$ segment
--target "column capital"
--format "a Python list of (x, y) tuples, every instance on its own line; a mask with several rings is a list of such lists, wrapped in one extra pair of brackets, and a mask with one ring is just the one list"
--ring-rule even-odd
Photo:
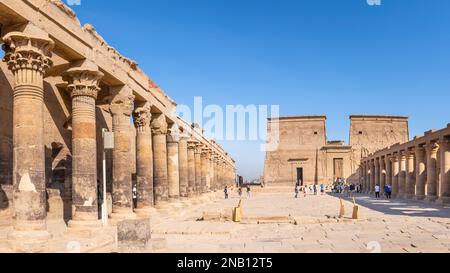
[(173, 123), (170, 127), (168, 131), (167, 140), (168, 143), (178, 143), (180, 140), (180, 132), (179, 127), (177, 123)]
[(399, 160), (398, 153), (396, 152), (392, 154), (390, 158), (390, 159), (392, 163), (397, 163)]
[(154, 115), (152, 121), (151, 120), (151, 125), (152, 131), (154, 135), (166, 135), (168, 132), (168, 124), (166, 120), (166, 118), (164, 114), (160, 114), (158, 115)]
[(110, 111), (112, 115), (123, 115), (129, 117), (130, 117), (133, 111), (134, 101), (135, 97), (133, 94), (132, 89), (127, 86), (121, 86), (123, 87), (113, 88), (111, 91), (113, 98), (110, 105)]
[(188, 150), (195, 150), (196, 148), (197, 143), (194, 139), (190, 138), (189, 140), (188, 138)]
[(209, 156), (210, 155), (212, 151), (209, 147), (206, 146), (202, 148), (202, 154), (205, 154)]
[(98, 66), (88, 60), (84, 60), (84, 61), (76, 63), (75, 66), (67, 70), (63, 75), (64, 80), (68, 82), (67, 90), (69, 91), (72, 98), (78, 96), (84, 96), (91, 97), (97, 99), (98, 92), (100, 91), (99, 83), (104, 74), (100, 72)]
[(414, 159), (415, 155), (415, 149), (408, 149), (406, 155), (407, 160)]
[(203, 145), (201, 142), (197, 142), (195, 146), (195, 154), (200, 154), (202, 153)]
[(408, 152), (407, 150), (403, 150), (399, 152), (398, 155), (400, 161), (402, 161), (406, 160), (407, 154), (408, 156)]
[(144, 106), (136, 108), (133, 113), (133, 118), (135, 127), (139, 131), (143, 132), (150, 128), (150, 123), (152, 116), (150, 106), (149, 104), (145, 104)]
[[(7, 63), (9, 69), (14, 73), (19, 70), (23, 69), (32, 70), (44, 74), (53, 64), (51, 60), (52, 53), (51, 52), (54, 47), (54, 42), (49, 38), (48, 34), (29, 24), (26, 29), (27, 33), (23, 32), (10, 32), (3, 37), (3, 49), (6, 53), (3, 59), (3, 61)], [(21, 81), (25, 81), (26, 84), (33, 79), (23, 78), (21, 76)]]
[(428, 143), (424, 146), (427, 152), (430, 153), (434, 154), (437, 153), (437, 152), (439, 148), (439, 144), (436, 142), (431, 142), (429, 143)]

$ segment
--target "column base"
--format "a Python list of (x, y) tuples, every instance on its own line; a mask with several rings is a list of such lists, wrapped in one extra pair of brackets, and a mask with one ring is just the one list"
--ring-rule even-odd
[(138, 218), (142, 218), (142, 217), (146, 218), (149, 217), (155, 213), (156, 213), (156, 208), (152, 207), (148, 207), (146, 208), (140, 208), (134, 209), (134, 211)]
[(16, 252), (23, 253), (31, 253), (44, 252), (48, 251), (49, 247), (49, 240), (53, 237), (47, 230), (35, 231), (24, 231), (14, 230), (7, 235), (7, 239), (12, 250)]
[(409, 200), (414, 200), (415, 199), (415, 195), (413, 194), (406, 194), (405, 198)]
[(444, 196), (441, 197), (436, 201), (440, 204), (445, 205), (450, 204), (450, 197)]
[(414, 200), (420, 201), (425, 200), (426, 196), (424, 195), (416, 195), (414, 198)]
[(426, 196), (425, 201), (430, 202), (436, 202), (438, 198), (437, 196)]
[(173, 197), (169, 197), (169, 201), (167, 202), (171, 203), (174, 203), (179, 202), (180, 198), (179, 196), (171, 196)]
[(131, 212), (114, 212), (109, 215), (109, 219), (108, 223), (111, 225), (115, 226), (116, 225), (121, 221), (126, 220), (132, 220), (137, 219), (137, 215), (135, 213)]
[(68, 223), (68, 228), (71, 229), (87, 229), (98, 228), (102, 228), (102, 221), (100, 220), (70, 220)]

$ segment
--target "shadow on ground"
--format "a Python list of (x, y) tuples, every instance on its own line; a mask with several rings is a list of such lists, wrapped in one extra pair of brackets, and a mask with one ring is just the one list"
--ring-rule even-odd
[[(354, 196), (357, 204), (367, 208), (373, 210), (389, 215), (396, 215), (416, 217), (429, 217), (450, 218), (450, 206), (445, 206), (438, 204), (427, 203), (423, 201), (408, 200), (402, 199), (394, 199), (388, 200), (384, 198), (377, 199), (371, 196), (363, 194), (355, 194)], [(337, 198), (341, 198), (347, 201), (352, 201), (352, 197), (345, 195), (329, 193), (329, 195)]]

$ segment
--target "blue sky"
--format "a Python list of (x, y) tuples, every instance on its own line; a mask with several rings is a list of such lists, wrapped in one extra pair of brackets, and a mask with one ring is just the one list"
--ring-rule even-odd
[[(450, 0), (382, 0), (382, 6), (369, 6), (365, 0), (138, 0), (128, 1), (81, 0), (81, 6), (73, 6), (82, 23), (92, 23), (103, 37), (123, 54), (138, 61), (143, 69), (179, 104), (193, 105), (194, 96), (202, 96), (205, 104), (246, 104), (280, 105), (280, 115), (327, 114), (328, 138), (348, 141), (349, 114), (389, 114), (410, 116), (411, 137), (433, 128), (443, 128), (450, 122)], [(221, 142), (237, 161), (239, 173), (250, 179), (262, 175), (264, 155), (259, 148), (259, 142), (245, 141)]]

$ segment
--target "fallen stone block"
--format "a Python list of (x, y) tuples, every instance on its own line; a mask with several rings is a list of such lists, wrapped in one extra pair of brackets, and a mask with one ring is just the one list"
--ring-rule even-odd
[(147, 249), (149, 241), (151, 238), (150, 220), (146, 219), (134, 219), (132, 220), (125, 220), (118, 223), (117, 228), (117, 235), (118, 245), (119, 249), (123, 252), (127, 252), (142, 251)]

